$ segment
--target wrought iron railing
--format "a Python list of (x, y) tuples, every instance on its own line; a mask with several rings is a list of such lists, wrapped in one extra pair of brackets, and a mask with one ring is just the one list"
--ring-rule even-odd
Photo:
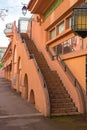
[(8, 23), (7, 25), (6, 23), (6, 27), (4, 31), (5, 34), (12, 33), (12, 25), (13, 27), (12, 23)]
[(6, 28), (12, 29), (13, 25), (12, 23), (7, 23), (6, 26)]
[(5, 29), (4, 32), (6, 34), (12, 33), (12, 29)]
[(57, 58), (57, 55), (53, 55), (49, 49), (48, 45), (47, 47), (46, 45), (46, 50), (48, 53), (51, 59), (53, 60)]
[(73, 74), (69, 68), (61, 58), (60, 56), (56, 55), (52, 55), (52, 54), (48, 47), (46, 48), (48, 53), (49, 53), (50, 57), (52, 57), (52, 60), (56, 60), (54, 59), (58, 60), (59, 65), (60, 64), (64, 71), (67, 75), (70, 80), (75, 87), (77, 87), (81, 96), (84, 110), (84, 113), (86, 113), (86, 105), (85, 100), (84, 93), (82, 89), (82, 87), (77, 79)]

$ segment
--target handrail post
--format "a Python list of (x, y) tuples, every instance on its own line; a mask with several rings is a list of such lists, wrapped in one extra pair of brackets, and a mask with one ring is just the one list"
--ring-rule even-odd
[(76, 88), (76, 86), (77, 81), (75, 77), (74, 84)]
[(65, 64), (64, 69), (65, 73), (66, 72), (67, 66)]

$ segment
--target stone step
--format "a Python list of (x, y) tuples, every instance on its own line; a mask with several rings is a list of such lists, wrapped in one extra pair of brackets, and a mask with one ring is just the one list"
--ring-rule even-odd
[(82, 113), (76, 112), (68, 112), (64, 113), (66, 112), (58, 113), (53, 113), (52, 111), (51, 116), (60, 116), (73, 115), (78, 115)]
[(70, 98), (70, 95), (66, 93), (62, 94), (50, 94), (50, 98), (56, 99), (61, 98)]
[(49, 88), (49, 93), (50, 91), (51, 95), (53, 94), (54, 95), (55, 94), (57, 95), (62, 94), (60, 95), (68, 94), (68, 92), (64, 89), (58, 88), (60, 89), (54, 89), (56, 88), (52, 89), (54, 88)]
[(51, 104), (52, 109), (53, 108), (57, 108), (55, 109), (60, 108), (69, 108), (67, 107), (71, 108), (76, 106), (75, 105), (73, 102), (66, 102), (68, 103), (62, 102), (64, 103), (57, 103)]
[(51, 109), (51, 113), (64, 113), (73, 112), (77, 112), (77, 108), (75, 107), (71, 107), (73, 108), (57, 108), (59, 109), (53, 108)]
[(70, 98), (62, 98), (54, 99), (56, 98), (51, 98), (51, 102), (52, 104), (57, 103), (65, 103), (72, 102), (72, 99)]
[(52, 89), (61, 89), (63, 86), (63, 84), (59, 82), (55, 82), (52, 80), (53, 81), (45, 79), (48, 85), (52, 87)]
[[(60, 79), (56, 79), (51, 77), (50, 78), (48, 74), (46, 75), (45, 73), (45, 78), (48, 83), (50, 84), (54, 83), (52, 84), (63, 85), (63, 83), (58, 80)], [(47, 76), (49, 77), (46, 77)]]

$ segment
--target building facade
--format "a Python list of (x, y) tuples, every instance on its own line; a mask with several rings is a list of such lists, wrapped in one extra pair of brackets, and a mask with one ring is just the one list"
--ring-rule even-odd
[(0, 78), (4, 77), (3, 64), (1, 61), (2, 58), (7, 48), (8, 47), (0, 47)]
[(0, 47), (0, 62), (2, 58), (7, 48), (8, 47)]
[(53, 115), (66, 115), (82, 113), (87, 113), (87, 38), (83, 39), (80, 37), (74, 34), (71, 28), (71, 20), (72, 16), (73, 8), (78, 6), (84, 1), (80, 0), (46, 0), (43, 4), (43, 0), (31, 0), (26, 8), (34, 14), (31, 19), (25, 19), (21, 18), (19, 21), (19, 25), (17, 29), (15, 22), (11, 25), (6, 26), (5, 35), (10, 38), (11, 42), (2, 60), (5, 65), (5, 72), (6, 78), (11, 79), (12, 83), (12, 88), (19, 92), (22, 97), (26, 99), (31, 103), (35, 105), (36, 108), (46, 116)]

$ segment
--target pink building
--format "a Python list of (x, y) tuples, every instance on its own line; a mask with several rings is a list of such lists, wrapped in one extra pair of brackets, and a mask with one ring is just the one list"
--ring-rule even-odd
[(27, 100), (31, 103), (35, 105), (36, 108), (46, 116), (53, 115), (69, 115), (82, 113), (86, 113), (87, 111), (87, 55), (87, 38), (84, 39), (84, 45), (81, 37), (75, 36), (71, 28), (71, 19), (73, 8), (78, 6), (84, 1), (80, 0), (50, 0), (46, 0), (44, 3), (43, 0), (31, 0), (29, 3), (27, 8), (34, 14), (31, 19), (20, 18), (18, 28), (16, 27), (16, 23), (11, 24), (7, 24), (5, 32), (7, 37), (10, 37), (11, 42), (2, 60), (5, 65), (5, 72), (6, 78), (11, 79), (12, 83), (12, 88), (21, 94), (21, 96)]

